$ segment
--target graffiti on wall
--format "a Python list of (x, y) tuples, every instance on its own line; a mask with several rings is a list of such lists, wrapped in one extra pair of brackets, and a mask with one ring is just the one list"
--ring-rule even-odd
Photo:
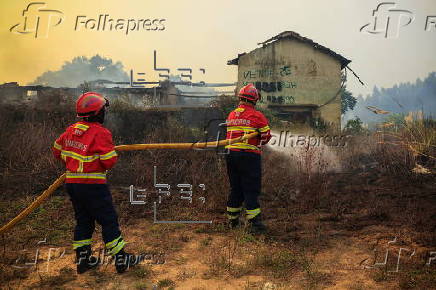
[[(295, 104), (295, 98), (289, 90), (297, 88), (297, 83), (289, 78), (293, 77), (293, 72), (290, 65), (286, 64), (278, 66), (275, 68), (250, 69), (242, 72), (243, 79), (242, 86), (252, 83), (267, 97), (263, 99), (263, 102), (267, 101), (267, 102), (283, 104)], [(266, 81), (266, 79), (272, 79), (277, 81)]]

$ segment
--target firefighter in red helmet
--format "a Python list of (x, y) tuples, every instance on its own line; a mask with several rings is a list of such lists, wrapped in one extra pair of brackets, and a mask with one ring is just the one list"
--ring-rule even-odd
[(239, 225), (239, 219), (244, 204), (249, 228), (252, 233), (263, 233), (266, 229), (261, 220), (260, 205), (258, 200), (261, 190), (261, 146), (267, 144), (271, 138), (270, 129), (267, 118), (260, 112), (255, 109), (255, 105), (261, 97), (260, 93), (253, 84), (248, 84), (240, 89), (238, 96), (240, 101), (238, 107), (230, 113), (227, 119), (227, 139), (231, 139), (258, 131), (260, 136), (237, 143), (226, 146), (230, 153), (226, 155), (227, 170), (231, 189), (227, 204), (227, 215), (229, 219), (230, 228), (233, 228)]
[(113, 205), (111, 193), (106, 182), (106, 172), (114, 166), (117, 160), (117, 154), (114, 148), (111, 132), (102, 125), (104, 121), (106, 108), (110, 103), (101, 95), (94, 92), (88, 92), (81, 95), (77, 100), (76, 107), (77, 116), (82, 120), (68, 127), (64, 133), (54, 142), (53, 149), (54, 156), (63, 161), (66, 167), (66, 189), (71, 199), (75, 214), (76, 222), (74, 233), (73, 247), (76, 252), (77, 272), (80, 274), (98, 265), (100, 261), (92, 255), (91, 244), (96, 220), (102, 227), (102, 235), (108, 253), (114, 256), (116, 270), (120, 273), (137, 263), (137, 257), (124, 251), (125, 242), (119, 228), (117, 214)]

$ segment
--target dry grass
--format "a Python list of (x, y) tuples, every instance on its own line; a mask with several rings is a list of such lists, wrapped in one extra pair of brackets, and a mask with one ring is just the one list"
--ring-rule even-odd
[[(434, 157), (435, 128), (433, 122), (411, 124), (389, 140), (401, 138), (401, 144), (379, 143), (380, 137), (375, 135), (352, 138), (349, 144), (335, 153), (342, 167), (340, 172), (329, 172), (329, 160), (317, 160), (319, 152), (309, 149), (300, 156), (304, 162), (294, 162), (278, 151), (266, 150), (263, 160), (263, 184), (261, 200), (264, 218), (270, 230), (264, 241), (242, 233), (222, 244), (215, 244), (215, 239), (202, 238), (200, 250), (209, 251), (209, 279), (219, 275), (236, 278), (257, 273), (279, 280), (286, 279), (289, 272), (303, 273), (307, 288), (315, 288), (329, 283), (331, 277), (318, 270), (312, 258), (315, 253), (329, 248), (332, 238), (328, 233), (333, 230), (351, 236), (371, 226), (400, 227), (394, 229), (408, 232), (410, 240), (427, 246), (436, 244), (436, 206), (434, 192), (434, 175), (412, 173), (416, 161), (432, 170), (435, 164), (429, 159), (420, 159), (415, 151)], [(110, 175), (114, 198), (122, 225), (135, 224), (144, 219), (152, 220), (151, 202), (157, 198), (153, 184), (153, 166), (157, 166), (159, 183), (169, 183), (174, 193), (159, 208), (159, 219), (214, 220), (214, 224), (187, 229), (166, 225), (154, 225), (148, 233), (153, 239), (149, 246), (171, 254), (193, 240), (190, 231), (211, 235), (228, 234), (228, 230), (223, 226), (225, 203), (229, 189), (224, 158), (213, 151), (147, 151), (124, 153)], [(5, 128), (0, 135), (0, 186), (2, 190), (0, 197), (0, 222), (4, 223), (16, 214), (48, 186), (63, 169), (54, 161), (49, 148), (54, 140), (75, 117), (71, 111), (57, 112), (29, 111), (22, 108), (0, 107), (0, 125)], [(107, 125), (113, 132), (117, 144), (197, 141), (200, 137), (197, 130), (181, 125), (179, 115), (170, 113), (131, 112), (115, 107)], [(19, 249), (45, 236), (56, 245), (68, 245), (73, 219), (71, 206), (62, 189), (9, 234), (2, 237), (2, 245), (14, 244)], [(404, 288), (429, 284), (434, 278), (434, 270), (425, 271), (421, 268), (394, 277)], [(0, 258), (1, 273), (1, 281), (25, 278), (26, 273), (17, 274), (9, 269), (17, 255), (3, 251)], [(128, 185), (147, 189), (150, 194), (147, 206), (133, 206), (127, 201)], [(177, 186), (181, 183), (193, 184), (194, 199), (192, 203), (180, 199)], [(140, 268), (129, 275), (145, 278), (152, 274), (146, 268)], [(382, 273), (375, 273), (375, 279), (383, 282), (388, 278)], [(39, 286), (49, 287), (52, 283), (48, 277)], [(172, 287), (173, 283), (162, 280), (166, 287)], [(205, 197), (205, 204), (198, 200), (199, 195)], [(254, 257), (246, 254), (247, 248), (254, 253)], [(147, 285), (138, 282), (137, 288), (141, 289)], [(198, 187), (205, 183), (205, 192)]]

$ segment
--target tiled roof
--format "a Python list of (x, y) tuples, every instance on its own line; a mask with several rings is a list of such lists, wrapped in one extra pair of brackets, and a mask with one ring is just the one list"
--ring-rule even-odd
[[(330, 55), (338, 60), (341, 64), (341, 68), (346, 67), (351, 61), (339, 54), (326, 47), (319, 44), (308, 38), (304, 37), (297, 33), (292, 31), (285, 31), (261, 43), (257, 43), (260, 45), (266, 46), (279, 40), (287, 38), (290, 39), (296, 39), (308, 44), (317, 49), (321, 50), (321, 51)], [(247, 53), (238, 54), (238, 57), (234, 59), (228, 61), (227, 65), (238, 65), (240, 57)]]

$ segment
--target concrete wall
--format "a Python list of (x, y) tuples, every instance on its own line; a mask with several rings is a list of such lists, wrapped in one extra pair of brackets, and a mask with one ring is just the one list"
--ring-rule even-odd
[[(81, 93), (81, 88), (55, 88), (39, 86), (0, 86), (0, 104), (13, 104), (11, 105), (26, 104), (31, 105), (43, 101), (59, 104), (69, 99), (75, 101)], [(178, 90), (172, 85), (164, 83), (162, 87), (150, 88), (93, 88), (92, 90), (102, 94), (111, 101), (119, 99), (138, 107), (152, 105), (179, 105), (181, 101)]]
[[(263, 47), (261, 47), (239, 58), (237, 90), (247, 83), (256, 83), (259, 88), (259, 82), (262, 82), (262, 93), (263, 101), (267, 103), (271, 100), (276, 100), (281, 97), (284, 104), (310, 104), (321, 105), (327, 102), (335, 96), (340, 88), (341, 78), (341, 66), (339, 61), (331, 56), (314, 48), (310, 45), (294, 39), (282, 39)], [(331, 103), (320, 108), (313, 114), (319, 116), (332, 127), (340, 128), (340, 96), (338, 95)]]

